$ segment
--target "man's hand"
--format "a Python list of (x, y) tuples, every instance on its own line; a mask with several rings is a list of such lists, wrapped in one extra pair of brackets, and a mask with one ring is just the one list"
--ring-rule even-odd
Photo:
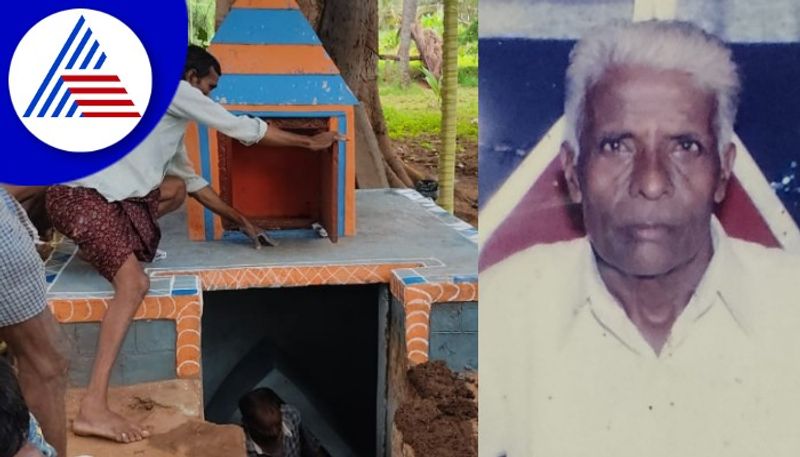
[(197, 191), (191, 194), (201, 204), (215, 213), (232, 221), (239, 225), (241, 229), (254, 243), (256, 249), (260, 249), (261, 245), (258, 239), (258, 235), (262, 230), (251, 222), (242, 214), (224, 202), (209, 185)]
[(251, 222), (243, 216), (241, 218), (241, 229), (254, 243), (255, 249), (261, 249), (261, 244), (258, 238), (259, 235), (263, 230), (258, 227)]
[(343, 141), (345, 137), (336, 132), (329, 131), (327, 132), (323, 132), (310, 137), (309, 149), (316, 150), (323, 150), (328, 148), (332, 146), (335, 141)]

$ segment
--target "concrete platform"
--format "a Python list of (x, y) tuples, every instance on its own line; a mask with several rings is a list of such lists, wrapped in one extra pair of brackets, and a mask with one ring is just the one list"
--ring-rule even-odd
[[(181, 211), (164, 217), (161, 221), (163, 235), (160, 248), (167, 252), (167, 258), (144, 266), (154, 276), (166, 276), (177, 273), (239, 268), (328, 266), (337, 265), (413, 265), (414, 283), (427, 282), (474, 282), (477, 277), (477, 231), (469, 225), (446, 213), (413, 191), (397, 190), (368, 190), (357, 192), (358, 214), (356, 236), (341, 238), (338, 243), (332, 243), (326, 239), (281, 239), (279, 247), (266, 247), (256, 251), (246, 240), (226, 240), (206, 242), (190, 241), (187, 236), (185, 212)], [(99, 296), (112, 292), (111, 285), (82, 260), (72, 257), (65, 262), (58, 262), (59, 255), (70, 254), (70, 244), (56, 254), (56, 260), (48, 266), (51, 297)], [(154, 293), (167, 292), (169, 288), (167, 283), (155, 281), (153, 285)], [(339, 278), (344, 282), (367, 278)], [(238, 284), (230, 283), (220, 287), (236, 288)], [(401, 277), (408, 278), (410, 272), (401, 272)]]
[[(185, 210), (168, 215), (161, 220), (162, 236), (160, 247), (168, 253), (166, 258), (144, 266), (151, 279), (151, 289), (135, 316), (136, 320), (166, 319), (175, 321), (177, 334), (176, 351), (177, 377), (196, 378), (200, 371), (200, 320), (202, 313), (202, 291), (276, 287), (296, 287), (321, 285), (388, 284), (393, 296), (405, 306), (407, 353), (410, 364), (428, 361), (431, 307), (435, 303), (477, 301), (477, 230), (447, 213), (413, 190), (358, 190), (357, 234), (334, 243), (326, 239), (281, 238), (279, 246), (255, 250), (247, 239), (231, 239), (205, 242), (188, 240)], [(68, 239), (57, 247), (46, 264), (48, 284), (48, 299), (57, 319), (64, 323), (97, 322), (102, 319), (112, 294), (112, 285), (96, 273), (93, 268), (75, 255), (76, 247)]]

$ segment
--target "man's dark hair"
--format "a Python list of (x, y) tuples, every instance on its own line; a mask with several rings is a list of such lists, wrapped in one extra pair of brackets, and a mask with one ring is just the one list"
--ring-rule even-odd
[(280, 411), (281, 406), (284, 402), (273, 390), (265, 387), (260, 387), (242, 396), (239, 402), (239, 406), (242, 416), (243, 422), (248, 422), (254, 419), (258, 410), (268, 409)]
[(202, 78), (208, 75), (212, 67), (220, 77), (222, 74), (220, 63), (216, 58), (203, 48), (195, 45), (190, 45), (188, 49), (185, 66), (183, 74), (185, 76), (187, 72), (194, 70), (199, 78)]
[(30, 418), (29, 411), (25, 403), (18, 383), (12, 368), (4, 358), (0, 357), (0, 457), (13, 457), (24, 445), (27, 439)]

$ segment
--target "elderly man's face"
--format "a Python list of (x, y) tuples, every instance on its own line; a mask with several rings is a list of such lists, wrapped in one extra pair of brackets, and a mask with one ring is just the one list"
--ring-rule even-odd
[(572, 152), (567, 144), (562, 148), (565, 170), (573, 199), (582, 204), (585, 227), (595, 250), (602, 260), (624, 273), (639, 276), (655, 276), (667, 273), (691, 260), (710, 239), (709, 223), (714, 204), (723, 200), (735, 153), (732, 144), (726, 148), (720, 161), (713, 125), (716, 102), (710, 93), (697, 87), (687, 74), (676, 71), (662, 71), (641, 67), (623, 67), (608, 71), (587, 96), (584, 127), (580, 140), (581, 154), (576, 167), (572, 165)]

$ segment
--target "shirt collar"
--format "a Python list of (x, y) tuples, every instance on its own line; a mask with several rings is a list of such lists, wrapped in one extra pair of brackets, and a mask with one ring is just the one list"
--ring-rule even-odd
[(747, 334), (751, 333), (753, 324), (752, 307), (753, 301), (750, 292), (751, 288), (746, 287), (747, 276), (742, 259), (737, 254), (733, 247), (733, 242), (727, 234), (718, 219), (713, 215), (711, 223), (711, 232), (714, 242), (715, 254), (701, 283), (698, 287), (698, 293), (709, 294), (715, 294), (720, 298), (741, 330)]
[[(752, 330), (751, 300), (744, 285), (746, 279), (742, 262), (733, 250), (732, 243), (716, 216), (711, 217), (710, 228), (714, 252), (708, 267), (690, 301), (673, 326), (671, 340), (682, 339), (691, 323), (703, 316), (718, 301), (724, 305), (739, 329), (746, 334), (750, 334)], [(573, 294), (571, 314), (564, 332), (565, 336), (577, 316), (586, 311), (592, 312), (598, 321), (635, 352), (652, 351), (624, 311), (616, 302), (601, 279), (594, 254), (588, 238), (584, 238), (584, 261), (577, 273), (581, 279), (580, 287), (576, 287)], [(617, 305), (612, 307), (593, 306), (593, 298), (596, 303), (605, 302)]]

